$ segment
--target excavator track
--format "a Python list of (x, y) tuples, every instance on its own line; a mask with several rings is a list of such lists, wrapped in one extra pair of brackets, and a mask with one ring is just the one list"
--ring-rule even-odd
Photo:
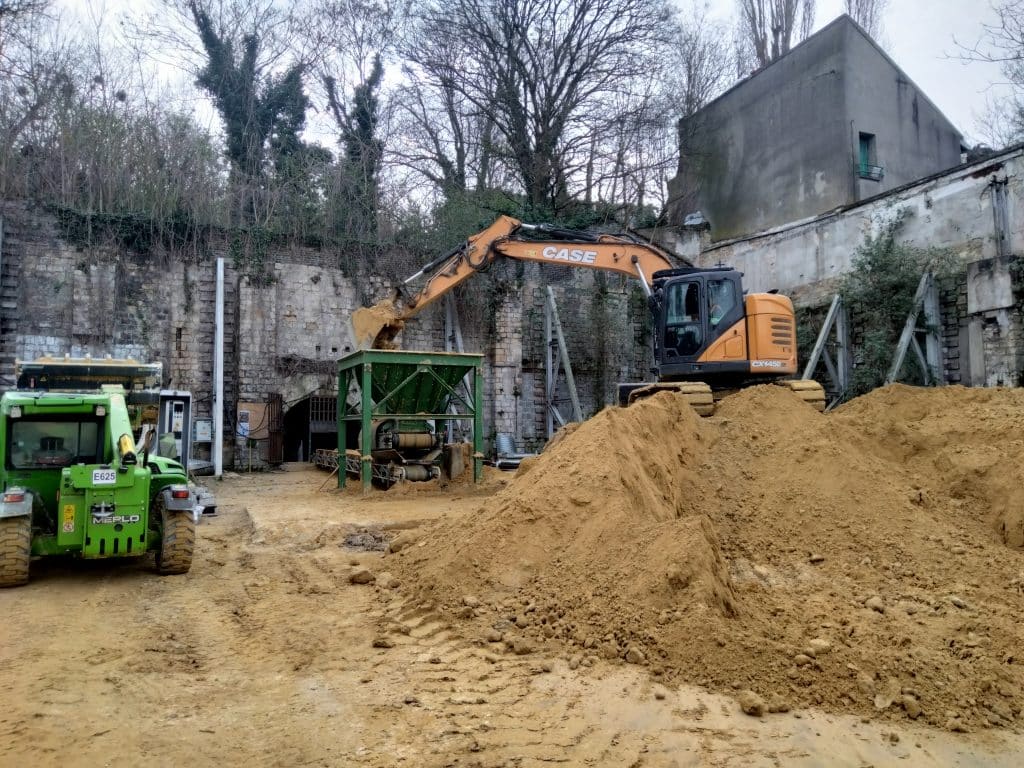
[(826, 405), (826, 397), (824, 389), (820, 383), (812, 380), (786, 380), (776, 382), (778, 385), (787, 387), (801, 399), (809, 404), (820, 412), (824, 412)]
[(709, 385), (703, 382), (663, 382), (661, 383), (652, 383), (633, 390), (628, 396), (628, 405), (632, 405), (636, 401), (664, 391), (674, 392), (683, 395), (699, 416), (713, 416), (715, 405), (714, 394)]
[[(717, 402), (727, 396), (738, 392), (741, 388), (714, 390), (705, 382), (665, 382), (649, 384), (631, 391), (628, 397), (628, 405), (661, 392), (668, 391), (683, 395), (698, 415), (705, 417), (713, 416)], [(820, 412), (825, 411), (826, 399), (824, 388), (818, 382), (810, 380), (784, 380), (773, 382), (777, 385), (785, 387)]]

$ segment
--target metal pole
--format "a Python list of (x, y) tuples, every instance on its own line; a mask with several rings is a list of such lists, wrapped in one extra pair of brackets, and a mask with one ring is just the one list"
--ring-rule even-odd
[(911, 341), (915, 332), (917, 320), (920, 313), (930, 279), (930, 273), (926, 271), (922, 276), (915, 294), (912, 309), (908, 316), (896, 349), (891, 367), (885, 380), (886, 385), (893, 383), (898, 376)]
[[(372, 448), (373, 444), (372, 423), (372, 416), (373, 404), (371, 399), (372, 383), (372, 364), (367, 362), (362, 365), (360, 414), (361, 420), (360, 461), (362, 488), (363, 494), (368, 494), (372, 486)], [(343, 457), (339, 456), (339, 461)]]
[(834, 296), (818, 337), (806, 364), (802, 379), (807, 380), (812, 378), (826, 344), (833, 325), (836, 321), (842, 305), (840, 294)]
[(214, 475), (221, 478), (223, 471), (223, 451), (224, 429), (223, 406), (224, 386), (224, 261), (222, 257), (217, 259), (216, 266), (214, 366), (214, 388), (213, 417), (215, 430), (213, 452)]
[(483, 396), (483, 384), (482, 367), (476, 366), (473, 373), (473, 387), (474, 391), (473, 414), (474, 449), (473, 464), (474, 483), (478, 483), (482, 480), (483, 460), (483, 416), (482, 412)]
[(942, 321), (939, 294), (934, 275), (929, 273), (929, 278), (923, 301), (923, 310), (927, 333), (926, 338), (926, 366), (929, 383), (939, 386), (944, 384), (944, 377), (940, 334)]
[(849, 315), (845, 305), (841, 305), (836, 317), (837, 357), (838, 386), (841, 396), (849, 391), (850, 383), (851, 355), (849, 329)]
[(555, 387), (553, 364), (551, 316), (550, 306), (545, 302), (544, 324), (545, 328), (545, 403), (546, 435), (548, 440), (552, 437), (554, 430), (553, 415), (552, 410), (554, 406), (553, 402)]
[(347, 421), (345, 420), (347, 403), (347, 395), (350, 388), (350, 370), (346, 369), (338, 378), (337, 411), (336, 417), (337, 431), (337, 438), (336, 442), (338, 465), (338, 488), (344, 488), (346, 483), (347, 460), (346, 456), (347, 440)]
[(553, 327), (558, 342), (560, 354), (565, 372), (566, 380), (573, 409), (574, 418), (578, 423), (583, 421), (581, 408), (565, 340), (563, 334), (552, 288), (547, 285), (547, 297), (550, 308)]

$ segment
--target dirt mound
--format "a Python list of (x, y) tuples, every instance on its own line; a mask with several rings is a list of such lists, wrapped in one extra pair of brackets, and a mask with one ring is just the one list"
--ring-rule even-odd
[(796, 704), (915, 718), (953, 729), (1012, 724), (1020, 714), (1022, 679), (1016, 655), (1024, 644), (1019, 618), (1024, 612), (1024, 554), (1002, 543), (1014, 543), (1010, 517), (1020, 491), (1019, 432), (1024, 393), (887, 388), (827, 415), (819, 414), (782, 387), (746, 389), (722, 402), (715, 418), (699, 420), (679, 396), (664, 393), (626, 409), (607, 409), (580, 426), (529, 464), (473, 518), (443, 521), (425, 532), (420, 546), (399, 553), (395, 567), (426, 597), (481, 624), (481, 633), (519, 653), (546, 643), (580, 664), (598, 656), (648, 665), (654, 674), (728, 690), (752, 689), (777, 705)]
[(1010, 547), (1024, 548), (1024, 487), (1021, 470), (1024, 465), (1024, 390), (947, 387), (937, 390), (924, 390), (895, 385), (847, 404), (837, 412), (837, 417), (847, 423), (857, 425), (888, 458), (911, 469), (936, 492), (969, 507), (976, 514), (981, 514)]
[(400, 317), (393, 299), (389, 298), (380, 301), (373, 306), (360, 308), (354, 311), (351, 316), (351, 325), (355, 344), (357, 349), (377, 348), (382, 349), (394, 349), (393, 338), (404, 328), (404, 322)]

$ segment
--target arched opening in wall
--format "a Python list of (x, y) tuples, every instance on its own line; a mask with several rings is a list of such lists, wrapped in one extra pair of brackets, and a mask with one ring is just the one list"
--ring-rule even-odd
[(337, 447), (337, 403), (335, 395), (312, 395), (293, 403), (284, 415), (284, 461), (308, 461), (316, 449), (333, 449)]

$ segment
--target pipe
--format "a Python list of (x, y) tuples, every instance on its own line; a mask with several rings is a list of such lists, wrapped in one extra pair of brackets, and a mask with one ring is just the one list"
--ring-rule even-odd
[(459, 254), (465, 246), (465, 242), (443, 254), (422, 267), (419, 271), (403, 281), (403, 285), (407, 285), (420, 277), (427, 272), (431, 271), (453, 257)]
[(223, 473), (223, 432), (224, 358), (224, 258), (219, 256), (216, 263), (215, 326), (214, 355), (214, 388), (213, 409), (214, 433), (213, 454), (214, 476), (220, 478)]
[(422, 465), (414, 464), (406, 465), (402, 468), (404, 474), (404, 479), (408, 481), (426, 481), (431, 479), (432, 475), (431, 468)]
[(634, 254), (632, 257), (632, 263), (636, 269), (638, 277), (640, 281), (646, 297), (649, 298), (652, 296), (652, 291), (649, 283), (640, 266), (638, 256)]

